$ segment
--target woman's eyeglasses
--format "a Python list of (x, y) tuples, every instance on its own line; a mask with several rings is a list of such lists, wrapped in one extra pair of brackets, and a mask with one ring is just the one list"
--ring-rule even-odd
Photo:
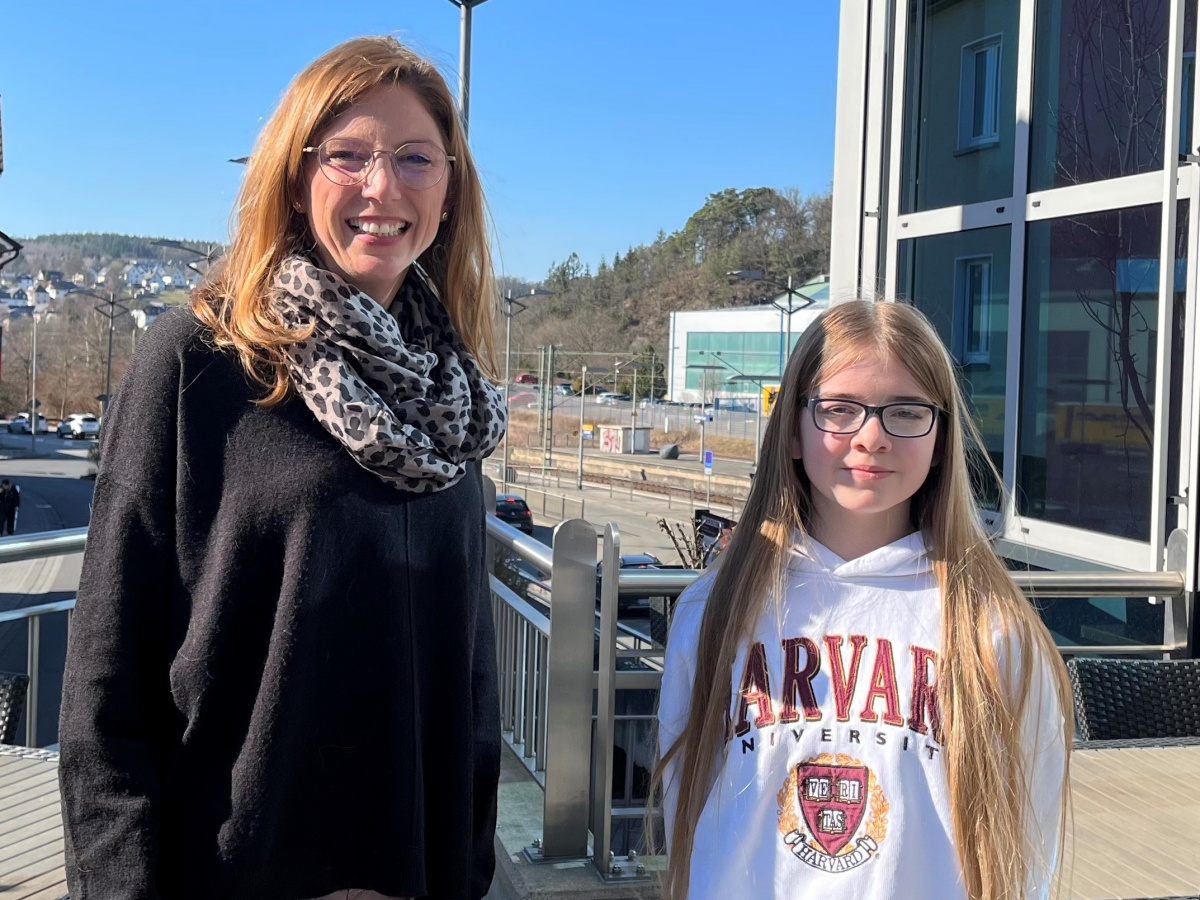
[(425, 142), (413, 142), (405, 144), (394, 150), (376, 149), (357, 139), (331, 138), (317, 146), (303, 147), (303, 153), (316, 153), (322, 173), (333, 183), (345, 186), (359, 184), (366, 179), (377, 156), (390, 157), (395, 174), (406, 185), (415, 190), (427, 190), (437, 185), (444, 177), (448, 164), (456, 162), (455, 157), (449, 156), (437, 145)]
[(815, 426), (823, 432), (842, 435), (857, 433), (871, 416), (878, 415), (884, 431), (893, 437), (906, 438), (918, 438), (928, 435), (932, 430), (941, 409), (933, 404), (907, 401), (872, 406), (853, 400), (810, 397), (805, 404), (811, 411)]

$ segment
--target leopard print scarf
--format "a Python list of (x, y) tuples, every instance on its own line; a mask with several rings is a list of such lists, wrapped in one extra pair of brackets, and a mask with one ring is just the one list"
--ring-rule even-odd
[(449, 488), (463, 478), (468, 461), (484, 459), (497, 447), (507, 425), (502, 392), (486, 379), (469, 353), (423, 272), (414, 265), (387, 310), (338, 276), (297, 255), (284, 261), (274, 280), (276, 309), (289, 327), (314, 325), (311, 337), (287, 347), (290, 382), (324, 428), (345, 447), (355, 461), (398, 490), (424, 494)]

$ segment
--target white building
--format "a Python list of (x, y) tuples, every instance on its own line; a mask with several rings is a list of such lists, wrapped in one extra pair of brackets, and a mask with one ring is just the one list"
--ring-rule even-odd
[(754, 405), (763, 387), (777, 384), (788, 354), (806, 328), (829, 304), (828, 280), (823, 276), (795, 288), (789, 316), (789, 293), (780, 293), (767, 304), (707, 310), (678, 311), (671, 314), (668, 371), (668, 400), (687, 403), (705, 403), (725, 398)]

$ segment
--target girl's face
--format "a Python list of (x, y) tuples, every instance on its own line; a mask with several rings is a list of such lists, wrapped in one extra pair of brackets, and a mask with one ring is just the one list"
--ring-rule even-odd
[[(855, 535), (855, 544), (885, 545), (911, 532), (910, 502), (936, 462), (939, 423), (935, 414), (932, 430), (922, 437), (896, 437), (884, 430), (880, 414), (870, 415), (855, 434), (833, 434), (818, 428), (811, 408), (799, 410), (799, 422), (793, 442), (793, 457), (801, 460), (810, 482), (816, 535)], [(812, 391), (814, 396), (856, 401), (871, 406), (904, 401), (933, 402), (904, 366), (885, 358), (848, 366), (829, 376)]]

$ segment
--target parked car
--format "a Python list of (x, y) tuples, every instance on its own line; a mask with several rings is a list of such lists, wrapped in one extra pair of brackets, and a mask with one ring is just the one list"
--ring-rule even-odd
[[(635, 554), (623, 554), (620, 558), (620, 566), (622, 570), (631, 569), (656, 569), (662, 567), (661, 561), (650, 553), (637, 553)], [(634, 610), (649, 609), (650, 597), (618, 597), (618, 615), (622, 615)], [(602, 563), (597, 563), (597, 606), (600, 601), (600, 589), (602, 569)]]
[(576, 393), (571, 383), (560, 383), (555, 385), (555, 393), (566, 396), (572, 396)]
[(744, 403), (724, 403), (723, 401), (718, 409), (722, 412), (752, 413), (755, 411), (753, 407)]
[(597, 397), (597, 402), (606, 405), (614, 405), (621, 403), (629, 402), (632, 398), (628, 395), (610, 392), (604, 392)]
[(538, 384), (539, 379), (534, 373), (519, 373), (514, 380), (516, 384), (530, 385), (534, 385)]
[(525, 501), (520, 495), (512, 493), (498, 493), (496, 497), (496, 517), (502, 521), (519, 529), (527, 534), (532, 534), (533, 529), (532, 514)]
[[(28, 413), (19, 413), (11, 418), (8, 423), (7, 428), (9, 433), (24, 434), (30, 434), (30, 421)], [(45, 434), (48, 430), (48, 424), (45, 416), (39, 413), (37, 416), (37, 431)]]
[(60, 438), (81, 439), (99, 437), (100, 425), (98, 418), (92, 414), (85, 414), (75, 413), (69, 415), (61, 421), (57, 427), (57, 433)]

